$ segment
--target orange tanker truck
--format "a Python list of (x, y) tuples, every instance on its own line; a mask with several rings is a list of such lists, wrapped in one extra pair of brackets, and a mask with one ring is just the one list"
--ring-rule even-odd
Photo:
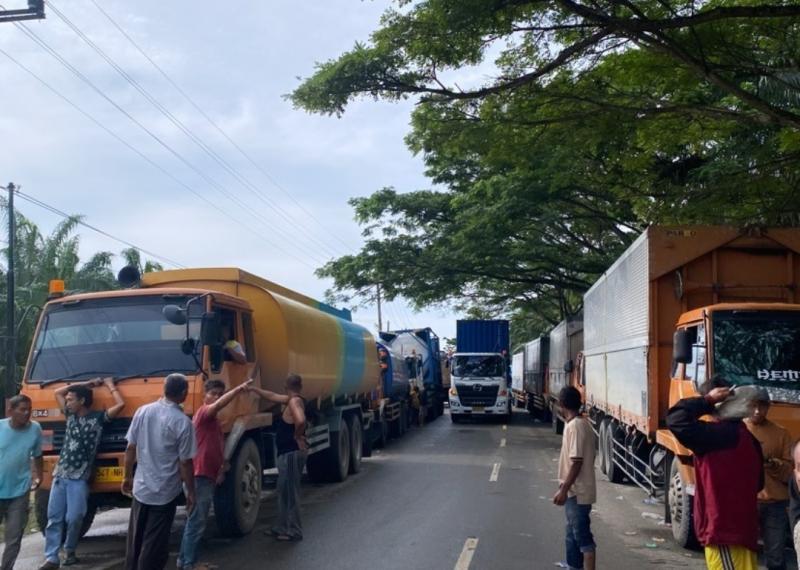
[(697, 395), (698, 387), (713, 374), (720, 374), (736, 385), (755, 384), (767, 388), (773, 401), (768, 417), (789, 430), (794, 439), (800, 436), (800, 238), (800, 229), (773, 228), (741, 230), (729, 227), (649, 227), (584, 295), (584, 349), (576, 380), (584, 388), (587, 407), (599, 434), (599, 467), (613, 483), (628, 479), (655, 496), (665, 497), (665, 518), (672, 523), (673, 537), (682, 545), (693, 543), (692, 498), (695, 483), (692, 454), (678, 443), (665, 424), (666, 411), (681, 398)]
[[(375, 340), (367, 330), (349, 320), (351, 315), (236, 268), (168, 270), (140, 277), (126, 269), (128, 290), (58, 296), (49, 301), (42, 312), (24, 375), (22, 392), (32, 398), (34, 418), (41, 423), (45, 438), (45, 482), (36, 496), (36, 512), (40, 528), (45, 527), (48, 492), (52, 472), (64, 437), (65, 421), (53, 393), (65, 383), (110, 375), (125, 399), (125, 409), (105, 429), (99, 446), (84, 532), (88, 530), (97, 508), (128, 504), (120, 492), (127, 429), (137, 408), (162, 396), (164, 377), (178, 371), (188, 377), (191, 388), (183, 409), (190, 416), (202, 404), (204, 380), (221, 378), (229, 389), (252, 377), (261, 388), (281, 392), (288, 372), (302, 375), (309, 422), (310, 453), (307, 468), (312, 480), (340, 481), (359, 470), (362, 454), (370, 454), (372, 441), (386, 431), (380, 427), (393, 404), (382, 396)], [(217, 525), (224, 534), (237, 535), (249, 532), (254, 527), (259, 509), (264, 470), (275, 466), (276, 455), (271, 405), (255, 396), (240, 396), (219, 415), (226, 435), (225, 456), (232, 464), (225, 481), (215, 495)], [(242, 345), (247, 357), (244, 364), (226, 360), (222, 344), (224, 330)], [(113, 405), (108, 391), (97, 391), (94, 406), (100, 410)]]

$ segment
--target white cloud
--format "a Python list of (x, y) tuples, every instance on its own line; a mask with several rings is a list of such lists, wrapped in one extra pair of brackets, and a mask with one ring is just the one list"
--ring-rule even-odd
[[(28, 193), (71, 213), (83, 213), (89, 223), (189, 266), (239, 266), (320, 299), (330, 284), (316, 278), (311, 270), (329, 257), (325, 251), (352, 252), (336, 239), (356, 247), (362, 240), (347, 200), (392, 184), (402, 191), (428, 187), (420, 158), (411, 156), (403, 143), (412, 103), (391, 104), (368, 101), (354, 103), (342, 119), (312, 115), (294, 109), (282, 96), (298, 85), (297, 76), (309, 76), (315, 62), (332, 58), (370, 36), (388, 2), (331, 1), (312, 3), (248, 1), (223, 14), (189, 4), (146, 0), (135, 3), (112, 0), (101, 5), (154, 60), (294, 198), (287, 197), (237, 153), (104, 18), (89, 0), (70, 2), (56, 0), (56, 5), (99, 46), (186, 125), (293, 218), (287, 221), (234, 179), (166, 119), (51, 12), (45, 20), (27, 25), (113, 99), (194, 165), (246, 202), (244, 209), (231, 203), (16, 29), (4, 25), (0, 46), (108, 127), (209, 200), (233, 213), (237, 221), (229, 220), (138, 157), (0, 55), (0, 78), (5, 112), (0, 116), (0, 132), (5, 133), (0, 160), (1, 182), (15, 181)], [(441, 336), (453, 336), (455, 316), (432, 311), (415, 314), (407, 307), (397, 308), (398, 326), (433, 326)], [(124, 247), (89, 231), (81, 231), (81, 250), (84, 257), (98, 250), (118, 251)], [(20, 210), (48, 232), (58, 218), (21, 201)], [(249, 225), (292, 254), (287, 256), (242, 226)], [(365, 309), (354, 316), (368, 323), (374, 320)], [(324, 222), (322, 228), (307, 213)]]

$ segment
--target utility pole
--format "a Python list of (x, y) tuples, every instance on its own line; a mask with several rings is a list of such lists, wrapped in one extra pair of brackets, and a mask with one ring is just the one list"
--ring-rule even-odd
[(45, 19), (44, 4), (45, 4), (44, 0), (28, 0), (28, 9), (18, 9), (8, 10), (4, 9), (0, 10), (0, 22), (11, 22), (38, 19)]
[(9, 193), (8, 200), (8, 245), (7, 282), (6, 355), (6, 375), (3, 393), (2, 411), (0, 413), (4, 418), (5, 412), (5, 401), (16, 393), (16, 376), (15, 307), (15, 270), (14, 266), (15, 252), (15, 224), (14, 195), (16, 188), (13, 183), (9, 183), (6, 189)]
[(382, 321), (381, 296), (381, 288), (379, 283), (376, 287), (377, 293), (377, 306), (378, 326), (379, 332), (383, 332)]

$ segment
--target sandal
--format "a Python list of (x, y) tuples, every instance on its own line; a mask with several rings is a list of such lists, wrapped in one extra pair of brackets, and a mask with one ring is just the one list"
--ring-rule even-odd
[(302, 536), (295, 536), (284, 534), (277, 534), (276, 536), (275, 534), (275, 539), (280, 542), (289, 542), (300, 541), (302, 540)]

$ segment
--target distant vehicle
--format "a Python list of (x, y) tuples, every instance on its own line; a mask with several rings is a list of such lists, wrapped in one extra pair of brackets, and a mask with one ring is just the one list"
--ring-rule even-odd
[[(190, 416), (202, 405), (204, 380), (221, 378), (229, 389), (251, 378), (264, 389), (281, 392), (289, 372), (301, 374), (309, 424), (307, 434), (310, 443), (307, 471), (313, 481), (341, 481), (360, 470), (362, 456), (369, 456), (373, 443), (380, 443), (396, 416), (386, 413), (403, 405), (397, 393), (408, 389), (402, 366), (382, 383), (374, 337), (367, 330), (351, 321), (349, 311), (339, 310), (234, 267), (156, 272), (128, 279), (129, 289), (52, 297), (41, 314), (23, 380), (23, 392), (33, 399), (33, 417), (43, 426), (45, 479), (35, 498), (37, 522), (44, 530), (52, 473), (64, 440), (65, 419), (56, 402), (53, 391), (64, 383), (111, 375), (127, 403), (121, 415), (106, 426), (99, 446), (84, 532), (88, 529), (98, 507), (129, 505), (119, 488), (124, 475), (125, 436), (136, 409), (161, 397), (165, 377), (174, 371), (184, 373), (189, 381), (189, 395), (183, 407)], [(232, 467), (215, 496), (216, 521), (222, 534), (241, 535), (253, 529), (258, 515), (264, 470), (276, 466), (274, 409), (264, 399), (239, 397), (219, 414), (226, 438), (225, 455)], [(222, 328), (228, 329), (246, 352), (246, 365), (226, 360), (222, 346)], [(95, 393), (96, 410), (113, 404), (106, 390)]]
[(508, 320), (458, 320), (457, 325), (457, 346), (451, 360), (451, 385), (449, 393), (449, 404), (451, 420), (456, 423), (466, 416), (494, 416), (506, 419), (510, 418), (512, 401), (510, 390), (509, 325)]
[(419, 387), (423, 395), (424, 404), (427, 408), (427, 419), (430, 421), (442, 415), (446, 393), (443, 389), (443, 380), (440, 343), (439, 338), (431, 328), (421, 328), (379, 332), (379, 336), (382, 343), (389, 347), (406, 361), (409, 368), (409, 376), (413, 379), (417, 379), (423, 384)]
[(553, 401), (549, 387), (549, 373), (548, 369), (550, 344), (548, 336), (543, 336), (526, 343), (512, 358), (512, 393), (517, 406), (528, 410), (532, 416), (546, 423), (551, 422), (551, 410)]

